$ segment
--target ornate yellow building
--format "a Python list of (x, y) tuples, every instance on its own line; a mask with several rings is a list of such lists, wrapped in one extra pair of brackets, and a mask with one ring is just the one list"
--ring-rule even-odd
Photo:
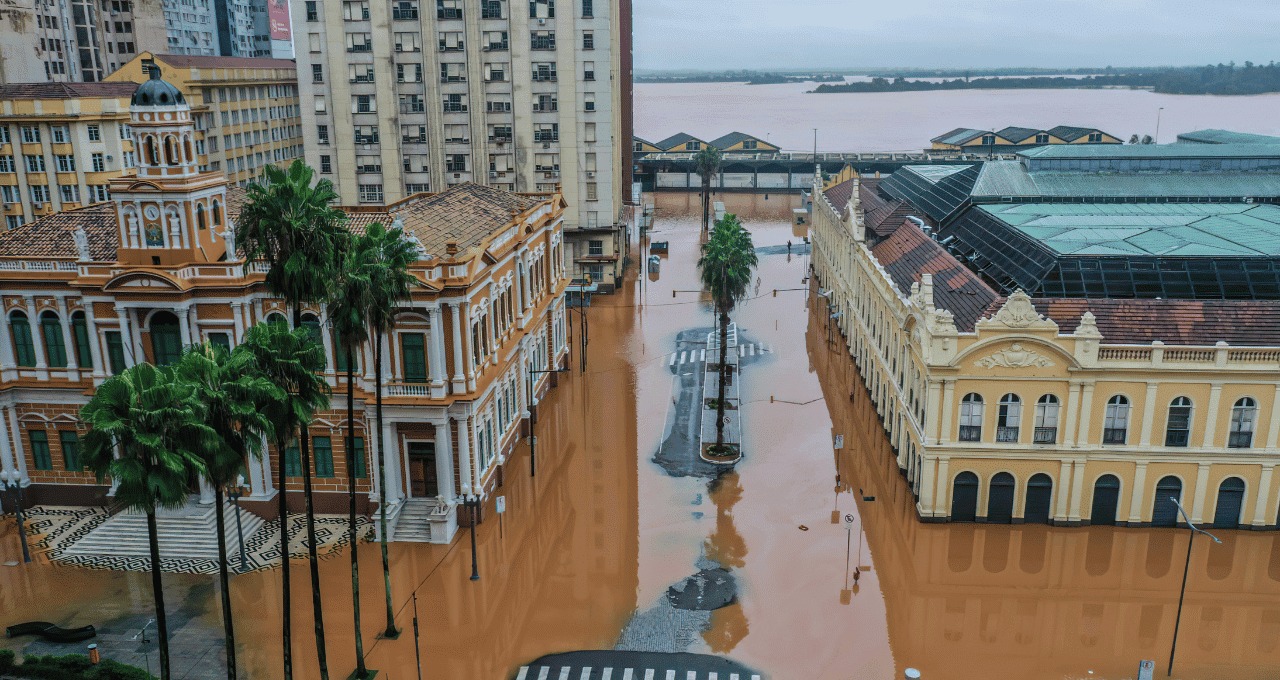
[[(1280, 504), (1280, 440), (1280, 303), (1273, 299), (1184, 299), (1027, 294), (987, 257), (1012, 252), (1038, 253), (1047, 246), (990, 240), (990, 250), (975, 247), (958, 214), (996, 210), (985, 205), (945, 207), (943, 220), (885, 190), (886, 181), (852, 179), (828, 186), (815, 181), (813, 267), (835, 327), (843, 335), (914, 495), (918, 516), (928, 521), (1046, 522), (1057, 524), (1173, 525), (1179, 518), (1170, 497), (1179, 497), (1194, 521), (1221, 527), (1275, 528)], [(1195, 211), (1198, 217), (1248, 214), (1259, 243), (1275, 230), (1277, 207), (1243, 199), (1257, 184), (1241, 188), (1232, 199), (1204, 199), (1210, 205), (1103, 205), (1110, 214), (1155, 210), (1167, 226), (1183, 211)], [(1245, 257), (1252, 273), (1272, 271), (1276, 257)], [(1058, 215), (1058, 225), (1080, 220), (1103, 232), (1112, 221)], [(1268, 297), (1260, 278), (1254, 278), (1256, 298)], [(1147, 239), (1165, 232), (1159, 225), (1146, 227)], [(1014, 173), (1012, 165), (979, 170)]]
[[(75, 458), (84, 429), (77, 412), (106, 377), (140, 361), (172, 363), (186, 344), (207, 341), (233, 346), (250, 325), (286, 313), (282, 302), (266, 293), (261, 264), (242, 261), (233, 243), (234, 226), (244, 194), (217, 171), (200, 171), (192, 113), (183, 93), (154, 73), (132, 96), (131, 122), (139, 148), (138, 172), (112, 180), (111, 201), (53, 214), (0, 235), (0, 423), (0, 467), (21, 473), (30, 503), (101, 504), (109, 501), (111, 487), (99, 485)], [(375, 435), (371, 412), (374, 396), (372, 351), (366, 345), (356, 370), (356, 475), (364, 509), (382, 500), (392, 505), (398, 522), (397, 539), (448, 542), (456, 529), (458, 494), (486, 494), (499, 483), (505, 462), (521, 436), (522, 423), (554, 376), (530, 373), (562, 364), (567, 354), (564, 290), (566, 283), (561, 225), (564, 203), (559, 194), (519, 194), (465, 183), (440, 194), (412, 196), (390, 206), (350, 209), (350, 228), (359, 230), (373, 222), (402, 225), (419, 246), (420, 258), (410, 269), (419, 283), (400, 311), (396, 328), (384, 345), (384, 427), (388, 481), (385, 491), (369, 480)], [(334, 391), (334, 408), (318, 414), (311, 425), (318, 511), (345, 508), (345, 366), (339, 365), (323, 304), (305, 308), (302, 322), (320, 335), (330, 361), (325, 374)], [(263, 462), (248, 461), (246, 508), (271, 517), (278, 465), (285, 465), (288, 492), (302, 489), (297, 451), (272, 452)], [(213, 502), (209, 488), (192, 488), (202, 503)]]

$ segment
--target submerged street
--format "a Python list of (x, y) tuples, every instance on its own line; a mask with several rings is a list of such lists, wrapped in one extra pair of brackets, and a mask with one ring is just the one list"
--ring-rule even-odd
[[(392, 542), (391, 563), (399, 639), (377, 639), (384, 623), (380, 562), (376, 542), (360, 545), (364, 642), (369, 665), (392, 679), (415, 678), (415, 593), (422, 678), (485, 680), (515, 677), (520, 667), (545, 655), (591, 650), (716, 654), (772, 678), (900, 678), (909, 666), (928, 679), (1010, 678), (1133, 678), (1140, 660), (1153, 659), (1160, 677), (1168, 661), (1187, 537), (1181, 530), (923, 523), (837, 330), (827, 328), (828, 311), (803, 281), (808, 260), (799, 244), (805, 232), (789, 223), (798, 195), (717, 195), (752, 233), (759, 253), (758, 283), (733, 316), (744, 353), (739, 384), (745, 458), (725, 474), (697, 459), (698, 412), (713, 316), (697, 277), (699, 201), (695, 193), (646, 196), (657, 208), (651, 239), (671, 244), (658, 275), (643, 273), (647, 250), (633, 250), (630, 285), (612, 296), (597, 296), (587, 314), (590, 344), (584, 373), (576, 355), (583, 317), (571, 313), (571, 366), (539, 408), (536, 477), (526, 442), (507, 463), (503, 475), (504, 514), (490, 513), (476, 531), (480, 579), (471, 582), (470, 537), (464, 529), (450, 546)], [(1255, 679), (1280, 676), (1280, 535), (1228, 530), (1219, 546), (1200, 540), (1192, 556), (1173, 677)], [(94, 624), (111, 649), (147, 652), (155, 646), (133, 638), (151, 616), (147, 573), (79, 569), (41, 562), (0, 568), (0, 625), (40, 619), (68, 626)], [(165, 575), (174, 635), (175, 677), (223, 677), (216, 576)], [(280, 573), (266, 570), (232, 577), (240, 661), (249, 678), (280, 676)], [(344, 678), (354, 666), (349, 565), (344, 548), (321, 563), (331, 675)], [(292, 562), (295, 676), (316, 678), (308, 566)], [(13, 525), (0, 538), (0, 560), (20, 560)], [(79, 652), (83, 646), (35, 643), (28, 651)], [(0, 640), (2, 648), (21, 649), (32, 642), (28, 638)]]

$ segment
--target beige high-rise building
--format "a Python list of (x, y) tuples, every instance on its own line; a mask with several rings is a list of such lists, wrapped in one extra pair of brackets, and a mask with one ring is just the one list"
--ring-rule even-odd
[(418, 192), (437, 192), (468, 181), (517, 192), (551, 192), (560, 187), (568, 205), (563, 216), (570, 275), (607, 291), (618, 283), (625, 256), (631, 169), (631, 0), (443, 0), (429, 1), (304, 0), (291, 3), (307, 161), (334, 182), (344, 204), (384, 205)]

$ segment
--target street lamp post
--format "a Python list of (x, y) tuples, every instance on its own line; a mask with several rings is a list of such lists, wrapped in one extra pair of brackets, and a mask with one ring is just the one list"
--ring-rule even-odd
[(1159, 107), (1157, 114), (1157, 119), (1154, 138), (1153, 137), (1153, 142), (1158, 145), (1159, 141), (1159, 133), (1162, 114), (1164, 107)]
[(470, 580), (475, 581), (479, 580), (478, 562), (476, 538), (476, 526), (478, 514), (478, 509), (481, 501), (479, 496), (474, 494), (468, 494), (463, 497), (463, 504), (470, 509), (470, 521), (472, 569)]
[(236, 485), (228, 494), (232, 500), (235, 507), (235, 516), (239, 547), (239, 569), (240, 573), (244, 573), (247, 565), (245, 545), (244, 541), (240, 505), (239, 500), (243, 496), (244, 480), (243, 474), (237, 477)]
[(530, 471), (531, 477), (536, 476), (536, 436), (534, 427), (537, 420), (537, 411), (534, 403), (534, 376), (538, 374), (545, 374), (569, 372), (572, 369), (551, 369), (547, 370), (533, 369), (529, 369), (528, 374), (528, 395), (530, 415), (530, 430), (529, 434), (530, 444)]
[(1171, 677), (1176, 651), (1177, 638), (1180, 624), (1180, 618), (1183, 606), (1192, 548), (1196, 533), (1203, 534), (1210, 538), (1214, 543), (1221, 544), (1220, 540), (1214, 535), (1199, 528), (1193, 524), (1179, 500), (1174, 496), (1169, 499), (1174, 503), (1190, 530), (1187, 553), (1176, 616), (1167, 675)]
[(15, 512), (24, 562), (30, 564), (31, 558), (25, 528), (25, 523), (23, 505), (23, 495), (21, 483), (21, 474), (16, 470), (0, 471), (0, 480), (11, 493), (16, 495)]

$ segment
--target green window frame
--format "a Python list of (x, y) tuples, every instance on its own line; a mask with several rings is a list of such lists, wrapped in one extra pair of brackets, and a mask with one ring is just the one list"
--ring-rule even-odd
[(41, 332), (45, 350), (47, 365), (51, 368), (66, 368), (68, 364), (67, 353), (60, 320), (54, 312), (44, 312), (40, 318)]
[[(306, 329), (314, 342), (323, 347), (323, 342), (321, 326), (319, 319), (312, 314), (302, 315), (300, 327)], [(325, 361), (325, 366), (328, 367), (328, 357), (326, 354)]]
[(15, 311), (10, 317), (10, 329), (14, 347), (15, 361), (19, 367), (34, 367), (36, 363), (34, 344), (29, 321), (25, 313)]
[(72, 315), (72, 328), (78, 366), (82, 368), (93, 368), (91, 347), (85, 314), (81, 312), (77, 312)]
[(80, 460), (80, 450), (78, 436), (78, 432), (71, 430), (63, 430), (59, 432), (59, 437), (66, 470), (71, 471), (82, 471), (84, 467)]
[(352, 458), (355, 478), (360, 479), (367, 479), (367, 469), (365, 457), (365, 449), (363, 437), (354, 437), (352, 444)]
[[(347, 370), (346, 351), (335, 338), (334, 346), (335, 348), (335, 368), (336, 372), (345, 374)], [(354, 359), (354, 372), (358, 373), (360, 369), (360, 360), (361, 352), (359, 347), (352, 349), (352, 355)]]
[(302, 477), (302, 470), (300, 454), (297, 442), (295, 441), (286, 448), (284, 457), (285, 473), (286, 477)]
[(126, 366), (122, 336), (121, 331), (107, 331), (105, 334), (109, 366), (112, 375), (116, 375), (124, 371)]
[(425, 335), (420, 333), (401, 333), (401, 342), (403, 374), (405, 382), (416, 383), (425, 383), (427, 379), (427, 370), (425, 352)]
[(331, 478), (335, 476), (332, 449), (332, 443), (330, 437), (324, 436), (312, 437), (312, 443), (315, 472), (316, 477), (321, 478)]
[(211, 332), (208, 336), (209, 344), (220, 347), (228, 351), (231, 351), (230, 334), (223, 332)]
[(52, 470), (53, 468), (47, 433), (43, 430), (30, 430), (28, 434), (35, 469), (40, 470)]
[(181, 356), (182, 348), (181, 332), (178, 319), (169, 313), (165, 312), (159, 314), (150, 321), (150, 334), (154, 363), (159, 366), (165, 366), (177, 363)]

